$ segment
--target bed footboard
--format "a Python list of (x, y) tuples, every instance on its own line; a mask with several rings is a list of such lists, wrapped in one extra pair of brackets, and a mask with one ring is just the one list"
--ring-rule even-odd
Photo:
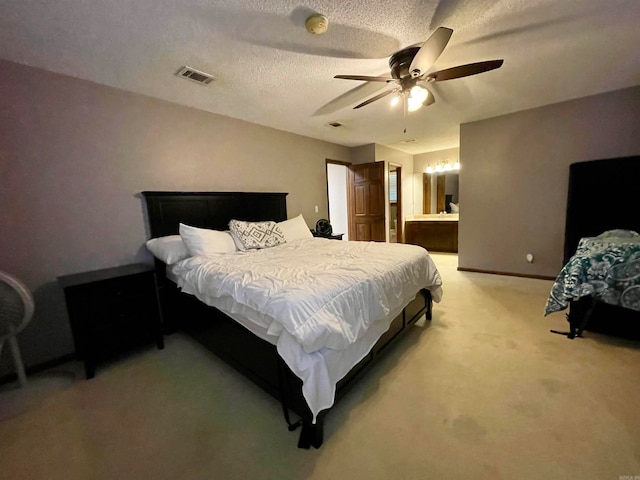
[[(328, 410), (321, 411), (314, 424), (312, 414), (302, 394), (302, 382), (286, 365), (277, 353), (276, 347), (254, 335), (222, 312), (199, 301), (193, 296), (184, 294), (165, 285), (163, 289), (163, 306), (167, 308), (166, 316), (171, 324), (175, 325), (281, 402), (286, 420), (291, 431), (301, 427), (298, 447), (307, 449), (311, 447), (319, 448), (323, 442), (323, 428), (325, 416)], [(429, 290), (422, 290), (393, 321), (389, 329), (377, 342), (366, 357), (353, 367), (349, 373), (336, 385), (336, 402), (349, 390), (352, 385), (381, 357), (388, 346), (405, 333), (424, 314), (429, 321), (431, 317), (432, 300)], [(299, 421), (291, 421), (289, 417), (290, 410), (299, 417)], [(180, 312), (179, 319), (175, 312)]]

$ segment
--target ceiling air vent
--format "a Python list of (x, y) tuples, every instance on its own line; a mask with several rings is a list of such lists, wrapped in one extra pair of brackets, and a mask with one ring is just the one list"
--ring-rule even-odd
[(202, 85), (207, 85), (213, 81), (214, 77), (211, 75), (188, 66), (185, 66), (180, 68), (176, 74), (177, 76), (182, 77)]

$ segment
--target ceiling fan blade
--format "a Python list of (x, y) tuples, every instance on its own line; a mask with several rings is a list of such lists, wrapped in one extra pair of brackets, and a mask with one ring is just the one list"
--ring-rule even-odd
[(367, 105), (384, 97), (394, 92), (395, 90), (391, 89), (393, 90), (388, 90), (381, 93), (361, 103), (354, 107), (354, 109), (357, 109)]
[(439, 71), (428, 74), (425, 79), (431, 82), (438, 81), (442, 81), (464, 77), (481, 73), (496, 69), (501, 67), (504, 61), (503, 59), (497, 60), (486, 61), (462, 65)]
[(340, 79), (355, 80), (373, 82), (371, 81), (380, 82), (390, 82), (395, 80), (389, 77), (380, 76), (376, 77), (371, 76), (351, 75), (337, 75), (333, 78)]
[(379, 82), (364, 82), (357, 85), (353, 88), (319, 108), (312, 116), (316, 116), (330, 114), (359, 102), (360, 102), (372, 95), (376, 94), (382, 90), (387, 88), (387, 85)]
[(439, 27), (422, 46), (415, 56), (410, 65), (409, 72), (414, 76), (419, 76), (425, 73), (429, 70), (446, 47), (453, 32), (453, 30), (445, 27)]

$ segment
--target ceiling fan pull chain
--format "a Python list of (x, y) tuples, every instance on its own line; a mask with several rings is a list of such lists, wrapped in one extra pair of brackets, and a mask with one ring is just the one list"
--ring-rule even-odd
[(404, 129), (403, 133), (406, 133), (407, 129), (406, 127), (407, 119), (407, 99), (405, 94), (404, 93), (402, 94), (403, 100), (403, 119)]

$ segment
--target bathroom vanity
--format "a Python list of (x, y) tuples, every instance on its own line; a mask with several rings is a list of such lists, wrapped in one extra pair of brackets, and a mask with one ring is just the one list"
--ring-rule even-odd
[(419, 245), (430, 251), (437, 252), (443, 252), (458, 253), (458, 226), (459, 214), (421, 214), (405, 218), (405, 243)]

